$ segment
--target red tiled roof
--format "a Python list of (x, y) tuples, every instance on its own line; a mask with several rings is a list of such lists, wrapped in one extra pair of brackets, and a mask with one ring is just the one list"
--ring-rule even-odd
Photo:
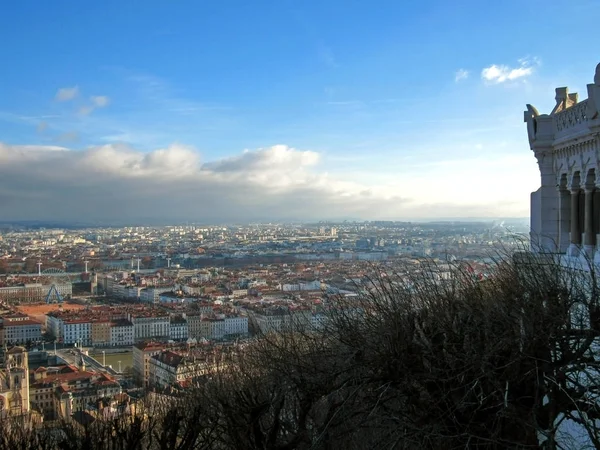
[(156, 342), (150, 341), (152, 342), (145, 342), (136, 344), (133, 346), (139, 349), (139, 350), (146, 351), (150, 351), (159, 350), (163, 349), (167, 347), (167, 345), (163, 343)]
[(4, 328), (13, 327), (25, 326), (36, 325), (40, 325), (41, 327), (41, 323), (31, 319), (25, 319), (27, 320), (22, 320), (11, 322), (5, 322), (4, 324)]

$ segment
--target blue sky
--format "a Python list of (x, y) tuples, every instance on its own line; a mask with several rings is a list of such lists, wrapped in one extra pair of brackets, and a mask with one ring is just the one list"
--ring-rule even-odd
[[(165, 164), (165, 174), (193, 161), (190, 185), (222, 191), (204, 177), (214, 168), (229, 162), (240, 163), (235, 173), (218, 181), (232, 187), (231, 195), (218, 204), (230, 212), (245, 202), (232, 189), (272, 193), (244, 214), (214, 213), (214, 220), (308, 217), (327, 219), (339, 216), (393, 218), (527, 215), (529, 194), (538, 184), (537, 168), (528, 146), (522, 111), (528, 102), (549, 113), (554, 104), (554, 87), (567, 85), (583, 97), (600, 57), (592, 37), (600, 17), (600, 9), (592, 0), (552, 1), (398, 1), (310, 0), (198, 2), (134, 1), (77, 2), (75, 1), (9, 2), (0, 17), (0, 60), (0, 140), (6, 153), (28, 155), (31, 171), (22, 177), (41, 177), (43, 166), (51, 167), (46, 150), (61, 148), (61, 166), (67, 172), (99, 149), (112, 155), (113, 168), (91, 167), (92, 173), (131, 178), (130, 170), (160, 170), (147, 164)], [(66, 202), (56, 175), (53, 180), (44, 180), (45, 202)], [(11, 199), (13, 218), (34, 217), (33, 205)], [(172, 214), (166, 206), (158, 212), (141, 209), (131, 219)], [(144, 172), (132, 182), (143, 193), (142, 183), (163, 176)], [(298, 209), (298, 199), (310, 199), (319, 196), (314, 208)], [(190, 220), (206, 214), (205, 203), (188, 212)], [(344, 196), (362, 205), (353, 209), (337, 200)], [(16, 192), (4, 186), (4, 199)], [(59, 214), (51, 207), (45, 215)], [(257, 174), (252, 161), (260, 161)]]

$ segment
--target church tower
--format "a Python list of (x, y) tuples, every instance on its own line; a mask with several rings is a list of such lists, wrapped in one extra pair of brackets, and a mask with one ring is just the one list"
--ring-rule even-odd
[(0, 371), (0, 402), (2, 405), (2, 415), (7, 416), (21, 416), (30, 412), (29, 383), (28, 356), (26, 350), (22, 347), (16, 346), (5, 351), (4, 360), (4, 366)]

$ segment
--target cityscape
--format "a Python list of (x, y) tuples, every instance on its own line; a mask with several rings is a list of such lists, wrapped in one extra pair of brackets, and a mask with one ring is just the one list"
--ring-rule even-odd
[(497, 2), (425, 0), (420, 2), (329, 0), (104, 2), (14, 2), (4, 5), (0, 23), (0, 276), (0, 450), (488, 450), (600, 450), (600, 66), (594, 31), (600, 22), (600, 9), (594, 0), (508, 0)]
[(18, 405), (20, 413), (35, 412), (45, 421), (69, 418), (76, 410), (97, 411), (98, 400), (111, 399), (105, 407), (123, 411), (141, 389), (182, 389), (209, 370), (215, 356), (258, 336), (295, 327), (318, 330), (326, 324), (329, 299), (339, 296), (358, 297), (380, 265), (396, 266), (400, 260), (416, 273), (423, 270), (419, 262), (425, 258), (438, 264), (440, 280), (450, 275), (452, 262), (459, 260), (469, 264), (475, 277), (486, 278), (496, 257), (528, 245), (527, 221), (514, 219), (485, 222), (358, 222), (295, 224), (254, 224), (243, 226), (192, 226), (60, 229), (5, 226), (0, 235), (0, 343), (5, 349), (17, 345), (28, 351), (28, 368), (34, 376), (29, 385), (29, 404)]

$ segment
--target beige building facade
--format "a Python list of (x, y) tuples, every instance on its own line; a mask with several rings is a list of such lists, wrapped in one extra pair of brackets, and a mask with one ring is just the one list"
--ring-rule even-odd
[(96, 320), (91, 323), (91, 336), (93, 346), (105, 346), (110, 345), (111, 335), (111, 320)]
[(534, 251), (566, 254), (570, 258), (600, 260), (600, 63), (596, 68), (592, 83), (587, 85), (587, 99), (580, 100), (578, 94), (569, 92), (567, 87), (556, 88), (555, 105), (550, 114), (540, 114), (534, 106), (528, 104), (524, 118), (527, 128), (530, 146), (537, 160), (541, 177), (540, 188), (531, 194), (531, 244)]
[(144, 387), (149, 387), (150, 371), (150, 359), (153, 356), (158, 354), (164, 350), (167, 346), (166, 344), (153, 342), (149, 342), (147, 343), (140, 343), (133, 346), (133, 366), (134, 376), (137, 382)]
[(4, 364), (0, 372), (0, 419), (5, 419), (9, 417), (22, 417), (30, 413), (29, 383), (28, 356), (26, 350), (22, 347), (14, 347), (5, 351), (4, 360)]

